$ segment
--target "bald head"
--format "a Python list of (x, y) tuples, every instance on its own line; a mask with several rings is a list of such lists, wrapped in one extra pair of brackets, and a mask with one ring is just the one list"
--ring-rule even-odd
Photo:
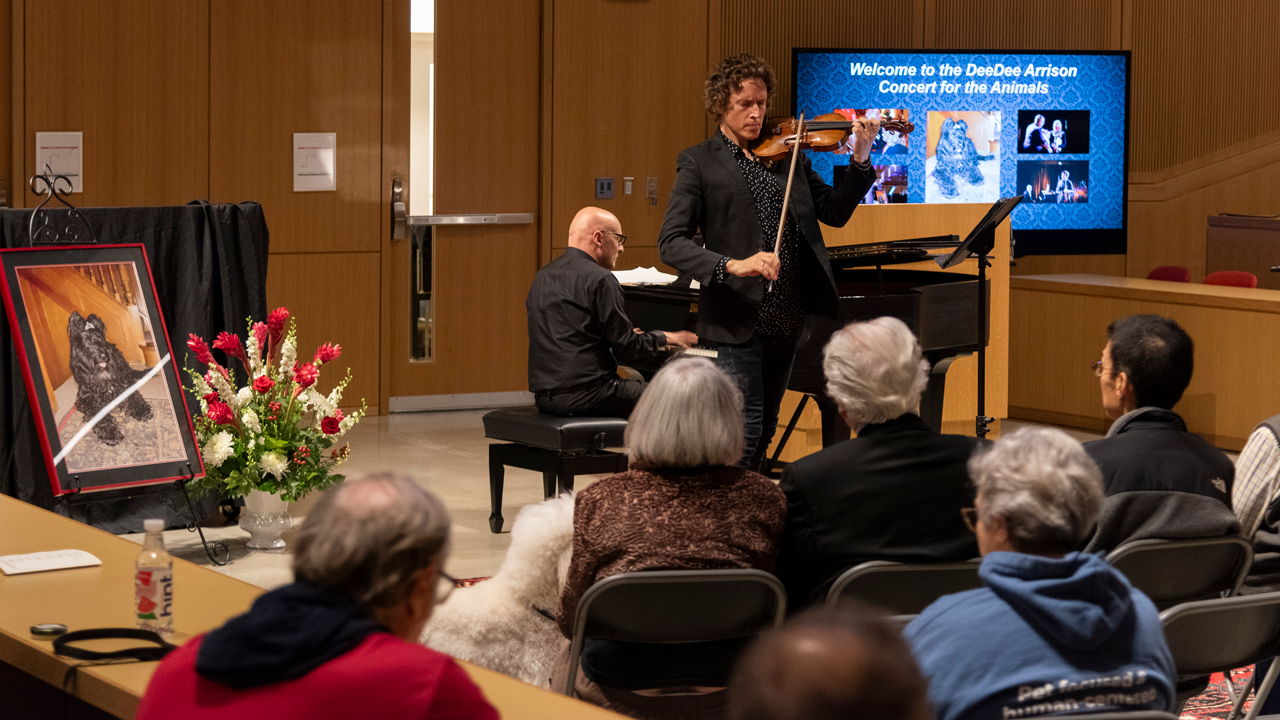
[(597, 207), (585, 207), (576, 214), (569, 228), (568, 245), (587, 253), (601, 266), (611, 270), (615, 267), (617, 258), (623, 251), (620, 240), (621, 228), (620, 222), (614, 214)]
[(818, 609), (796, 617), (781, 630), (765, 635), (740, 659), (729, 687), (730, 720), (820, 720), (840, 718), (850, 720), (932, 720), (932, 711), (927, 700), (927, 686), (898, 630), (864, 609), (853, 605), (832, 609)]

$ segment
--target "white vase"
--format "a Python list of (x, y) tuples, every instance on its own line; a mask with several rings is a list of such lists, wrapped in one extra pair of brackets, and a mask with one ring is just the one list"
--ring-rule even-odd
[(251, 535), (248, 545), (251, 550), (283, 552), (285, 548), (285, 542), (282, 538), (282, 534), (294, 525), (287, 511), (288, 503), (277, 495), (254, 489), (245, 496), (245, 511), (239, 522), (239, 527)]

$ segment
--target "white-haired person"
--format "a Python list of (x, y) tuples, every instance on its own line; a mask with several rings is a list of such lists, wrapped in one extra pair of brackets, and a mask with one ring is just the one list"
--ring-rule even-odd
[[(611, 576), (635, 571), (750, 568), (773, 572), (778, 541), (785, 518), (785, 498), (774, 482), (736, 465), (743, 453), (743, 398), (735, 382), (712, 362), (701, 358), (676, 358), (655, 374), (629, 419), (625, 440), (632, 459), (629, 471), (599, 480), (579, 492), (575, 500), (572, 558), (557, 617), (562, 634), (570, 639), (580, 598), (592, 584)], [(682, 645), (644, 645), (588, 640), (575, 686), (580, 698), (635, 717), (722, 716), (727, 702), (724, 691), (735, 660), (750, 638)], [(564, 689), (567, 681), (567, 639), (552, 680), (552, 689)]]
[(966, 509), (966, 521), (972, 523), (983, 558), (979, 573), (985, 587), (940, 598), (907, 627), (905, 634), (929, 685), (929, 696), (939, 720), (970, 720), (1144, 710), (1172, 711), (1175, 701), (1175, 669), (1154, 604), (1098, 554), (1074, 552), (1089, 535), (1103, 504), (1102, 474), (1080, 444), (1058, 429), (1029, 427), (999, 440), (987, 451), (977, 454), (969, 464), (977, 493), (975, 507)]
[(858, 436), (791, 463), (783, 472), (781, 487), (787, 497), (788, 513), (779, 559), (779, 574), (788, 590), (788, 608), (794, 611), (821, 600), (842, 571), (866, 561), (925, 562), (963, 561), (977, 557), (977, 545), (961, 519), (960, 509), (973, 504), (966, 463), (980, 442), (972, 437), (941, 434), (918, 417), (917, 410), (927, 378), (928, 364), (914, 335), (901, 320), (885, 317), (849, 325), (834, 334), (824, 350), (823, 364), (828, 390), (842, 416)]
[(260, 596), (248, 612), (170, 653), (158, 666), (136, 711), (138, 720), (306, 719), (319, 718), (423, 718), (497, 720), (498, 715), (463, 669), (450, 657), (416, 642), (436, 603), (443, 600), (455, 584), (443, 571), (451, 522), (441, 500), (409, 479), (388, 474), (347, 481), (326, 491), (311, 510), (298, 536), (294, 561), (295, 582)]

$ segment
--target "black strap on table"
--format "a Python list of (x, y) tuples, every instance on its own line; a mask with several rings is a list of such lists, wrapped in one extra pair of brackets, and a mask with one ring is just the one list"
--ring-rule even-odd
[[(158, 661), (178, 647), (166, 641), (158, 634), (152, 631), (132, 628), (99, 628), (70, 632), (60, 636), (53, 641), (54, 654), (76, 659), (93, 661), (102, 660), (129, 659), (140, 661)], [(153, 643), (155, 646), (139, 646), (116, 651), (106, 652), (94, 651), (72, 646), (70, 643), (99, 639), (130, 639)]]

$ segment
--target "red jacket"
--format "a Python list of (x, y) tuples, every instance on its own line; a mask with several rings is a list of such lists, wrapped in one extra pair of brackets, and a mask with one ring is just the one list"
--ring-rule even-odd
[(372, 633), (354, 649), (318, 667), (301, 678), (244, 690), (233, 689), (198, 675), (194, 666), (203, 635), (197, 637), (167, 656), (158, 667), (139, 706), (135, 720), (258, 720), (297, 720), (432, 719), (498, 720), (499, 716), (467, 674), (451, 657), (386, 633)]

